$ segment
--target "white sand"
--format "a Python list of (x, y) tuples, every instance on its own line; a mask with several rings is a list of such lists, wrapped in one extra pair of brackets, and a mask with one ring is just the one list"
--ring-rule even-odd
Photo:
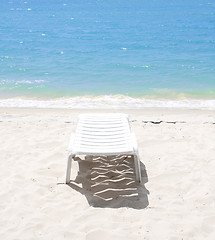
[[(64, 184), (66, 168), (67, 147), (70, 134), (74, 130), (77, 116), (80, 112), (88, 112), (83, 110), (25, 109), (1, 108), (0, 113), (1, 145), (0, 158), (0, 239), (5, 240), (11, 239), (34, 240), (42, 239), (46, 240), (77, 239), (97, 240), (122, 239), (153, 239), (166, 240), (215, 239), (215, 111), (187, 110), (165, 110), (159, 109), (113, 111), (129, 113), (132, 129), (136, 133), (142, 162), (143, 183), (139, 186), (134, 183), (132, 174), (126, 174), (127, 179), (117, 183), (111, 181), (112, 177), (124, 170), (133, 168), (132, 164), (126, 164), (129, 159), (117, 158), (115, 162), (124, 163), (117, 173), (115, 171), (113, 161), (107, 174), (111, 179), (102, 185), (97, 168), (108, 160), (104, 158), (94, 159), (95, 163), (87, 160), (74, 162), (72, 176), (75, 181), (68, 185)], [(156, 121), (156, 124), (149, 121)]]

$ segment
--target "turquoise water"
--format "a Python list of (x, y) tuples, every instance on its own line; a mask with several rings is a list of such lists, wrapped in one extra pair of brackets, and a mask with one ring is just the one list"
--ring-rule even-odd
[(66, 97), (119, 95), (143, 99), (215, 99), (215, 2), (211, 0), (165, 0), (96, 0), (36, 0), (2, 0), (0, 6), (0, 98), (10, 98), (19, 97), (52, 99)]

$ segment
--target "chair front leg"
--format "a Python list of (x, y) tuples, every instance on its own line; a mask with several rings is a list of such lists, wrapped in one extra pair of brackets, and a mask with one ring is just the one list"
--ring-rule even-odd
[(70, 181), (71, 169), (72, 159), (76, 156), (73, 154), (69, 154), (68, 157), (67, 167), (66, 178), (66, 183), (67, 185)]
[(141, 182), (141, 176), (140, 161), (139, 154), (137, 153), (135, 154), (134, 155), (134, 162), (135, 166), (136, 180), (139, 182)]

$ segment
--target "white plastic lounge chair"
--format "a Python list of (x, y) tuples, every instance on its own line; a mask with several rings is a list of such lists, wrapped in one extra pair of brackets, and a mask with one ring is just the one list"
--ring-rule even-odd
[(68, 152), (68, 158), (66, 178), (66, 183), (70, 183), (71, 163), (73, 158), (77, 155), (104, 156), (119, 155), (133, 155), (135, 164), (136, 180), (139, 182), (141, 182), (140, 162), (136, 140), (135, 134), (131, 133), (128, 116), (125, 114), (119, 114), (83, 114), (79, 115), (76, 131), (76, 133), (71, 135)]

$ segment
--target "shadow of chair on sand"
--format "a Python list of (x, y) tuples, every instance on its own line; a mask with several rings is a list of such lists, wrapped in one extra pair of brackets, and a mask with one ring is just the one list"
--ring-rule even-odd
[(147, 207), (149, 203), (148, 198), (149, 191), (146, 189), (144, 184), (148, 182), (147, 173), (144, 164), (141, 163), (141, 168), (142, 182), (138, 184), (135, 180), (133, 156), (100, 156), (102, 157), (94, 156), (87, 156), (84, 161), (80, 157), (75, 157), (75, 161), (79, 166), (79, 170), (74, 181), (73, 179), (69, 184), (70, 187), (84, 195), (87, 199), (90, 206), (98, 207), (103, 208), (116, 208), (125, 207), (137, 209), (142, 209)]

